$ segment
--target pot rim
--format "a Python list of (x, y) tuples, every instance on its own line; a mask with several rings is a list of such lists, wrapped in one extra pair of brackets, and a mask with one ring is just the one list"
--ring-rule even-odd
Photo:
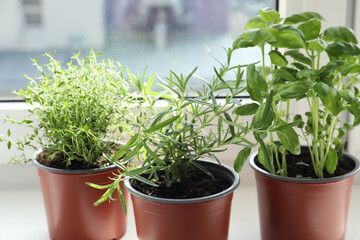
[(355, 163), (355, 164), (354, 168), (349, 172), (343, 175), (338, 176), (334, 177), (319, 179), (311, 179), (299, 178), (285, 177), (269, 173), (269, 172), (259, 167), (255, 162), (255, 158), (258, 154), (258, 151), (257, 151), (251, 155), (249, 159), (249, 163), (250, 165), (256, 172), (271, 178), (283, 181), (302, 183), (328, 183), (338, 181), (354, 176), (360, 169), (360, 165), (358, 160), (352, 155), (346, 152), (342, 154), (351, 160)]
[(163, 198), (150, 196), (140, 192), (133, 188), (130, 183), (130, 179), (123, 180), (126, 190), (135, 196), (146, 200), (159, 203), (172, 204), (190, 204), (204, 202), (218, 199), (227, 195), (231, 193), (239, 186), (240, 182), (240, 178), (238, 174), (235, 170), (224, 164), (220, 164), (216, 161), (201, 159), (197, 160), (198, 161), (207, 164), (212, 167), (222, 171), (226, 174), (227, 171), (227, 175), (231, 175), (233, 179), (233, 182), (230, 187), (218, 193), (211, 195), (202, 197), (185, 199), (181, 199)]
[[(37, 168), (51, 172), (65, 174), (88, 174), (106, 171), (108, 170), (112, 170), (118, 168), (117, 166), (113, 164), (108, 166), (96, 168), (88, 169), (76, 170), (62, 169), (50, 167), (46, 166), (42, 164), (37, 161), (36, 156), (44, 150), (40, 148), (41, 149), (36, 150), (33, 155), (31, 161)], [(127, 162), (129, 162), (133, 159), (131, 159)]]

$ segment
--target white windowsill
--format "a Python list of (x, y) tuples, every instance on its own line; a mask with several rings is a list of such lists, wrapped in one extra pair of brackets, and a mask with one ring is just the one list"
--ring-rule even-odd
[[(49, 238), (47, 228), (44, 206), (40, 189), (32, 189), (20, 190), (0, 190), (0, 197), (1, 201), (0, 208), (0, 239), (13, 240), (17, 239), (38, 240), (45, 240)], [(257, 203), (256, 189), (254, 185), (250, 185), (244, 186), (240, 185), (238, 189), (235, 191), (232, 206), (229, 236), (229, 240), (245, 239), (260, 240)], [(355, 240), (359, 239), (360, 219), (360, 185), (354, 185), (352, 193), (347, 227), (346, 240)], [(137, 239), (134, 219), (131, 202), (129, 205), (127, 234), (121, 240), (133, 240)]]

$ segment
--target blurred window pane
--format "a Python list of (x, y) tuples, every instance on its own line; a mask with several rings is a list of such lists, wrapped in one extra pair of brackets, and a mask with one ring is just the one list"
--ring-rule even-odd
[[(257, 13), (258, 9), (266, 7), (276, 8), (276, 0), (120, 0), (0, 0), (0, 99), (14, 99), (11, 91), (21, 88), (27, 82), (23, 75), (33, 76), (37, 72), (29, 59), (39, 57), (39, 62), (43, 61), (42, 53), (56, 50), (55, 58), (66, 63), (73, 54), (80, 51), (86, 56), (91, 48), (102, 53), (101, 58), (112, 57), (126, 66), (133, 72), (137, 71), (142, 72), (148, 65), (148, 74), (155, 73), (163, 77), (168, 76), (170, 69), (177, 73), (188, 74), (198, 65), (197, 75), (210, 80), (213, 75), (213, 67), (218, 65), (210, 56), (208, 49), (221, 61), (225, 61), (225, 52), (223, 48), (230, 47), (232, 43), (241, 32), (248, 18)], [(248, 49), (245, 53), (235, 58), (240, 63), (246, 63), (250, 61), (257, 61), (260, 54), (257, 49)], [(192, 79), (194, 88), (202, 85), (200, 81)]]

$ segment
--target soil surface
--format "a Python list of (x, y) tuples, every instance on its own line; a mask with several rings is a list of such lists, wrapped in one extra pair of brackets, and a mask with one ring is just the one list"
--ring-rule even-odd
[[(83, 161), (75, 160), (71, 161), (71, 165), (66, 166), (66, 162), (64, 154), (60, 154), (55, 152), (56, 151), (51, 151), (47, 150), (42, 152), (37, 155), (37, 161), (41, 164), (45, 166), (59, 169), (70, 170), (82, 170), (93, 169), (110, 165), (111, 164), (109, 160), (108, 160), (102, 156), (100, 156), (98, 160), (93, 162), (85, 163)], [(104, 152), (107, 156), (111, 157), (115, 154), (117, 150), (116, 147), (120, 145), (116, 144), (115, 144), (110, 146), (110, 148), (105, 150)]]
[(215, 177), (215, 181), (209, 176), (199, 170), (193, 174), (191, 178), (173, 183), (170, 187), (167, 187), (165, 183), (164, 176), (159, 174), (159, 181), (155, 182), (160, 186), (158, 187), (154, 187), (146, 184), (137, 180), (131, 180), (131, 186), (137, 190), (141, 192), (150, 196), (158, 197), (162, 198), (181, 199), (197, 198), (212, 195), (220, 192), (230, 187), (231, 183), (227, 180), (223, 178)]
[[(297, 155), (289, 154), (286, 156), (287, 160), (287, 167), (288, 177), (297, 178), (306, 178), (317, 179), (313, 166), (309, 152), (302, 149), (301, 155)], [(334, 177), (343, 175), (351, 171), (355, 166), (353, 162), (349, 159), (343, 155), (343, 157), (338, 161), (338, 165), (335, 171), (332, 175), (328, 173), (325, 167), (323, 171), (324, 178)], [(261, 168), (267, 171), (258, 161), (256, 158), (256, 164)], [(281, 165), (281, 156), (279, 156), (280, 160)], [(279, 169), (275, 166), (276, 170)]]

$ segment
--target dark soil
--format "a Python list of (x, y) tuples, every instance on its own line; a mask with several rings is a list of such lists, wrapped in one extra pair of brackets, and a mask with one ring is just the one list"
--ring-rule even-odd
[[(86, 163), (83, 161), (77, 160), (73, 160), (71, 161), (71, 165), (66, 165), (66, 160), (64, 154), (60, 154), (54, 151), (45, 150), (37, 155), (37, 161), (41, 164), (45, 166), (59, 169), (70, 170), (82, 170), (93, 169), (110, 165), (112, 163), (106, 159), (102, 156), (100, 156), (98, 160), (92, 162)], [(116, 144), (115, 144), (110, 146), (110, 148), (105, 150), (104, 152), (107, 156), (111, 157), (115, 154), (117, 150), (116, 147), (120, 145)]]
[(131, 183), (132, 187), (141, 192), (150, 196), (158, 197), (162, 198), (181, 199), (197, 198), (212, 195), (220, 192), (230, 187), (231, 183), (227, 180), (223, 178), (215, 176), (215, 181), (209, 176), (199, 170), (194, 174), (192, 174), (192, 177), (185, 180), (175, 182), (168, 188), (165, 183), (164, 176), (159, 174), (159, 181), (155, 182), (160, 186), (158, 187), (154, 187), (141, 182), (137, 180), (132, 180)]
[[(306, 178), (317, 179), (313, 166), (310, 155), (309, 151), (303, 148), (301, 155), (295, 155), (289, 154), (286, 156), (287, 160), (287, 169), (288, 177), (297, 178), (301, 177), (302, 178)], [(351, 171), (355, 167), (354, 163), (344, 156), (338, 161), (338, 165), (335, 171), (332, 175), (328, 173), (325, 167), (323, 171), (324, 178), (334, 177), (343, 175)], [(256, 164), (261, 168), (267, 171), (258, 161), (256, 158)], [(280, 158), (280, 164), (281, 162), (281, 156)], [(277, 166), (275, 170), (278, 170)]]

